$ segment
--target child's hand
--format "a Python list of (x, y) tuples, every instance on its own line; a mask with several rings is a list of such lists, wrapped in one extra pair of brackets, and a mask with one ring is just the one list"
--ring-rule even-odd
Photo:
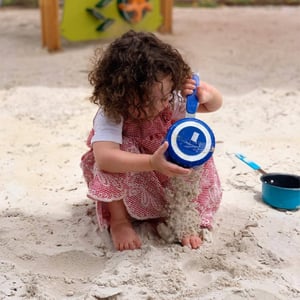
[(187, 175), (192, 171), (189, 169), (187, 169), (179, 166), (166, 160), (164, 153), (165, 153), (168, 147), (168, 142), (164, 142), (156, 151), (150, 158), (150, 163), (153, 169), (167, 176), (172, 177), (178, 175)]
[[(200, 85), (198, 86), (196, 91), (196, 95), (200, 104), (198, 108), (198, 112), (211, 112), (216, 110), (220, 108), (222, 104), (222, 97), (218, 90), (214, 87), (205, 82), (201, 81), (200, 80)], [(183, 97), (185, 97), (193, 93), (193, 91), (196, 87), (196, 83), (195, 80), (191, 79), (187, 79), (184, 85), (182, 93)]]

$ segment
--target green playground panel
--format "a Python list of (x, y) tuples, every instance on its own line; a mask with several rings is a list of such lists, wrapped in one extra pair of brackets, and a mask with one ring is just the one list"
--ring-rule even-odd
[(105, 0), (96, 1), (94, 0), (65, 0), (64, 2), (63, 15), (61, 25), (61, 33), (64, 38), (71, 41), (80, 41), (102, 39), (100, 38), (107, 39), (117, 37), (131, 29), (138, 31), (156, 31), (162, 23), (163, 19), (160, 10), (160, 0), (147, 1), (152, 7), (151, 11), (148, 11), (143, 14), (143, 18), (137, 23), (132, 23), (129, 21), (130, 13), (126, 13), (126, 17), (118, 8), (118, 4), (127, 2), (129, 1)]

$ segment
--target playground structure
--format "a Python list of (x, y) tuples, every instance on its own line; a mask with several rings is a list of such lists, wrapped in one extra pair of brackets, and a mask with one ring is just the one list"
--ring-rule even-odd
[[(97, 4), (93, 6), (88, 6), (79, 12), (85, 17), (80, 23), (78, 15), (75, 11), (82, 2), (81, 0), (74, 10), (67, 6), (66, 0), (64, 9), (68, 8), (63, 14), (62, 26), (60, 25), (59, 0), (39, 0), (39, 4), (41, 17), (41, 32), (42, 46), (47, 48), (49, 52), (57, 51), (61, 49), (61, 34), (70, 40), (84, 40), (105, 38), (112, 37), (117, 34), (132, 27), (138, 30), (148, 30), (153, 31), (157, 30), (162, 33), (172, 33), (172, 16), (173, 0), (163, 0), (141, 1), (143, 0), (115, 1), (114, 9), (119, 9), (119, 13), (114, 12), (117, 17), (113, 18), (105, 16), (112, 14), (111, 4), (114, 2), (111, 0), (89, 1)], [(150, 11), (157, 16), (151, 20), (143, 17)], [(107, 29), (113, 26), (119, 22), (119, 30), (112, 31)], [(75, 1), (71, 0), (69, 5), (75, 5)], [(147, 26), (145, 29), (142, 25)]]

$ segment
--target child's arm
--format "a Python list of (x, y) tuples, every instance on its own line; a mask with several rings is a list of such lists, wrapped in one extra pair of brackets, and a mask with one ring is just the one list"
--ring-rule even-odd
[(160, 172), (168, 176), (185, 175), (190, 173), (190, 170), (181, 167), (175, 164), (168, 162), (165, 158), (164, 153), (168, 147), (168, 143), (166, 142), (160, 146), (156, 152), (152, 155), (148, 154), (142, 154), (132, 153), (121, 150), (119, 144), (112, 142), (94, 142), (93, 145), (93, 149), (96, 162), (99, 169), (103, 171), (114, 173), (137, 172), (151, 171), (155, 170)]
[[(200, 80), (200, 85), (197, 89), (197, 93), (196, 94), (199, 100), (200, 104), (198, 108), (197, 112), (212, 112), (218, 110), (222, 105), (223, 99), (222, 101), (222, 96), (218, 90), (213, 86), (205, 82), (201, 81)], [(196, 86), (195, 85), (196, 82), (192, 79), (187, 79), (187, 81), (185, 82), (182, 94), (185, 97), (190, 94), (192, 93)]]

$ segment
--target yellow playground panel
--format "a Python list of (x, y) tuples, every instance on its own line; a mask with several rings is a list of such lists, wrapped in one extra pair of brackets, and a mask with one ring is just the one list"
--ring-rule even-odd
[(71, 41), (76, 41), (93, 40), (103, 38), (112, 38), (120, 35), (130, 29), (152, 31), (159, 31), (165, 33), (172, 33), (172, 14), (173, 0), (84, 0), (65, 0), (64, 5), (61, 24), (59, 21), (59, 7), (58, 0), (40, 0), (39, 4), (41, 13), (42, 33), (42, 43), (50, 52), (61, 49), (60, 35)]

